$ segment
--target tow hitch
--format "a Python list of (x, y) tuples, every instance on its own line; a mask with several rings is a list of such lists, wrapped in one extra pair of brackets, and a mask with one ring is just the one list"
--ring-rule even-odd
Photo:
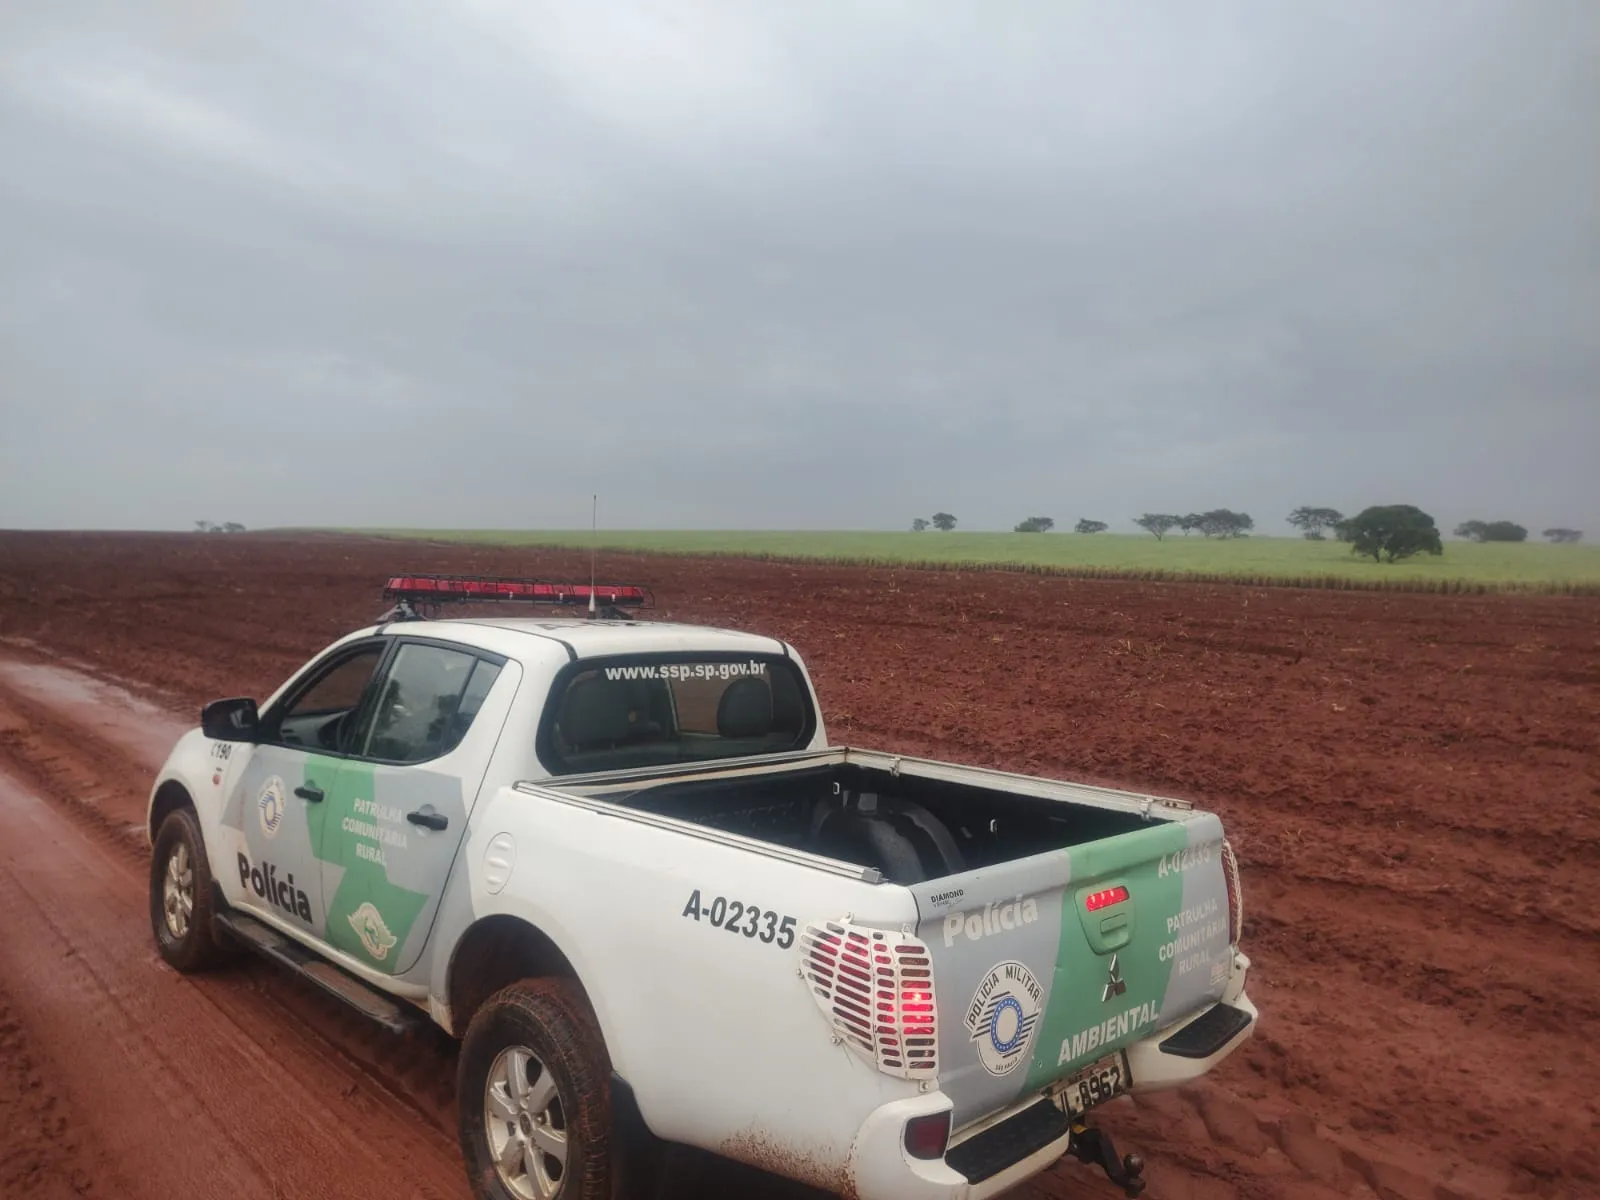
[(1145, 1163), (1139, 1155), (1131, 1154), (1119, 1158), (1111, 1134), (1078, 1121), (1072, 1125), (1069, 1152), (1083, 1163), (1100, 1166), (1112, 1182), (1122, 1188), (1129, 1198), (1140, 1197), (1146, 1186), (1146, 1181), (1141, 1178)]

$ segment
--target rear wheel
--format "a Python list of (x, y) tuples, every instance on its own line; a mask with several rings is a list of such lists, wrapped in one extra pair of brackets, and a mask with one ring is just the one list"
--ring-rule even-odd
[(470, 1181), (481, 1200), (609, 1200), (611, 1117), (608, 1064), (599, 1031), (576, 985), (565, 979), (535, 979), (514, 984), (493, 995), (474, 1016), (463, 1040), (458, 1069), (459, 1135)]
[(212, 931), (213, 897), (212, 878), (198, 822), (192, 809), (185, 807), (171, 812), (162, 823), (156, 835), (151, 862), (150, 885), (150, 914), (154, 936), (161, 956), (172, 966), (184, 973), (202, 970), (230, 957), (227, 947), (218, 942)]

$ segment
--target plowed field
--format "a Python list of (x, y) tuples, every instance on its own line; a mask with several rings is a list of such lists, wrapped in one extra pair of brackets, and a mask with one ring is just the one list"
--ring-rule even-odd
[[(841, 568), (603, 554), (602, 575), (652, 584), (663, 616), (783, 635), (799, 647), (818, 683), (832, 740), (1182, 796), (1222, 813), (1243, 866), (1252, 995), (1264, 1012), (1259, 1036), (1202, 1085), (1148, 1100), (1113, 1102), (1096, 1119), (1149, 1161), (1150, 1198), (1584, 1196), (1600, 1195), (1600, 599), (1447, 597), (1052, 579), (1025, 575)], [(0, 964), (0, 1196), (465, 1196), (453, 1129), (453, 1049), (445, 1038), (404, 1048), (263, 962), (182, 979), (157, 960), (148, 935), (141, 821), (151, 772), (206, 698), (267, 692), (321, 645), (381, 612), (381, 579), (398, 570), (586, 577), (581, 556), (477, 546), (258, 535), (0, 535)], [(764, 1178), (688, 1158), (666, 1190), (684, 1196), (793, 1194)], [(1017, 1193), (1026, 1198), (1121, 1195), (1087, 1168), (1066, 1162)]]

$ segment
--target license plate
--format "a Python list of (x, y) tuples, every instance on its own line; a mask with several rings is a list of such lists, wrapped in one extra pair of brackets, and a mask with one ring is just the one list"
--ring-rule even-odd
[(1127, 1074), (1123, 1057), (1120, 1053), (1100, 1060), (1059, 1084), (1050, 1098), (1068, 1116), (1074, 1117), (1123, 1093), (1127, 1085)]

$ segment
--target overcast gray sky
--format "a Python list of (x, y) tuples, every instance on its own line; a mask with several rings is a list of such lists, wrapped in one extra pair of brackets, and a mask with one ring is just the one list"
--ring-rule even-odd
[(1030, 513), (1123, 526), (1141, 511), (1242, 507), (1269, 533), (1296, 504), (1420, 503), (1448, 527), (1468, 517), (1600, 528), (1600, 9), (1595, 0), (1045, 3), (424, 0), (8, 0), (0, 20), (0, 527), (188, 527), (198, 518), (276, 525), (586, 526), (592, 490), (611, 527), (899, 528), (942, 507), (971, 528), (1006, 528)]

